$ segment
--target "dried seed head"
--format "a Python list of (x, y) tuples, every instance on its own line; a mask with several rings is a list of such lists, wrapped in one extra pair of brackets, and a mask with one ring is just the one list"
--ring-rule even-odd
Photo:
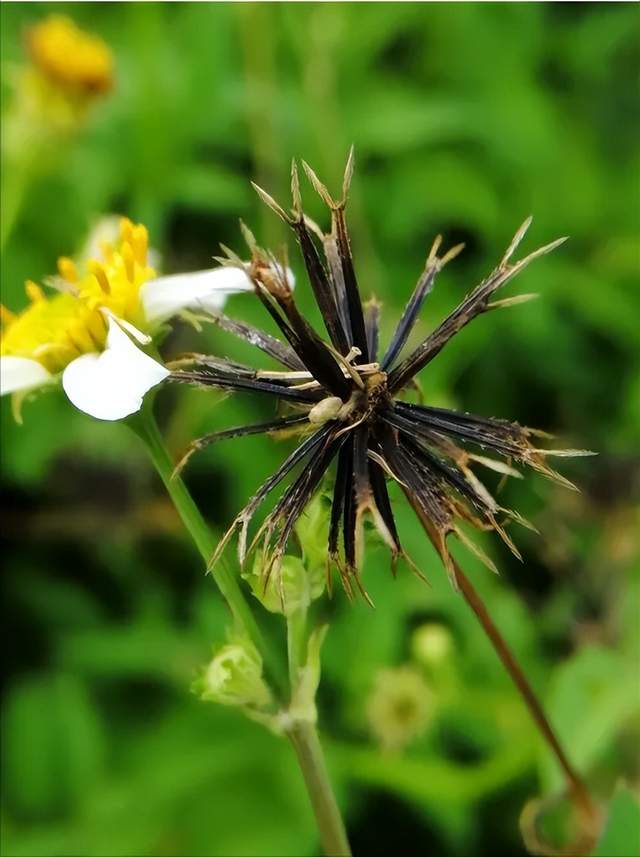
[[(566, 239), (551, 242), (518, 261), (511, 261), (532, 222), (529, 217), (516, 232), (497, 267), (405, 358), (402, 353), (424, 302), (433, 289), (438, 272), (463, 250), (461, 243), (440, 255), (442, 236), (435, 238), (423, 270), (384, 356), (377, 358), (379, 305), (374, 301), (362, 306), (343, 212), (353, 173), (353, 149), (345, 167), (341, 201), (335, 200), (310, 166), (302, 161), (307, 178), (331, 212), (332, 232), (326, 236), (303, 212), (297, 164), (292, 162), (291, 183), (293, 218), (266, 192), (254, 185), (261, 199), (294, 230), (330, 341), (322, 340), (299, 311), (286, 277), (287, 261), (259, 249), (252, 233), (242, 224), (241, 229), (253, 255), (249, 270), (259, 299), (278, 326), (285, 341), (230, 319), (215, 321), (284, 364), (285, 371), (258, 371), (225, 361), (201, 358), (195, 369), (180, 369), (173, 378), (230, 390), (255, 390), (296, 409), (295, 416), (206, 436), (190, 446), (187, 455), (213, 441), (242, 434), (287, 430), (307, 433), (276, 473), (261, 486), (226, 534), (215, 558), (238, 528), (240, 561), (261, 541), (265, 582), (280, 570), (290, 533), (333, 463), (337, 462), (327, 552), (349, 595), (364, 590), (358, 568), (364, 545), (363, 519), (370, 517), (391, 555), (393, 570), (399, 557), (406, 557), (397, 531), (387, 480), (399, 484), (439, 553), (455, 586), (458, 580), (447, 542), (453, 534), (495, 572), (495, 564), (472, 541), (461, 524), (496, 532), (516, 557), (520, 555), (497, 515), (527, 526), (521, 515), (500, 506), (472, 468), (476, 463), (500, 473), (505, 478), (522, 476), (512, 465), (526, 465), (564, 485), (572, 485), (547, 465), (548, 454), (581, 455), (581, 450), (549, 451), (532, 446), (532, 431), (512, 422), (409, 402), (406, 394), (417, 387), (416, 377), (465, 325), (489, 310), (517, 305), (533, 298), (531, 294), (495, 300), (494, 295), (536, 258), (553, 250)], [(289, 483), (247, 549), (249, 524), (265, 498), (289, 479)], [(323, 262), (313, 237), (320, 240), (324, 254)], [(231, 262), (239, 258), (224, 248)]]

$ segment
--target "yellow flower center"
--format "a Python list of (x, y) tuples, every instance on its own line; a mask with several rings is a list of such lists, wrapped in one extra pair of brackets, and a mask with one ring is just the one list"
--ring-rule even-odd
[(103, 241), (101, 245), (102, 259), (90, 259), (82, 273), (71, 259), (64, 257), (58, 260), (59, 277), (56, 282), (61, 291), (47, 297), (40, 286), (28, 280), (25, 286), (30, 305), (17, 316), (2, 307), (2, 336), (0, 343), (0, 354), (25, 357), (37, 360), (51, 372), (61, 371), (69, 362), (83, 353), (103, 350), (107, 331), (105, 310), (145, 331), (146, 321), (140, 301), (140, 287), (156, 275), (147, 262), (148, 241), (147, 230), (143, 225), (136, 225), (123, 218), (120, 225), (120, 239), (116, 242)]
[(101, 38), (83, 31), (68, 17), (59, 15), (51, 15), (28, 30), (26, 36), (27, 47), (33, 63), (45, 77), (60, 86), (82, 94), (103, 93), (111, 88), (113, 81), (113, 59), (110, 49)]

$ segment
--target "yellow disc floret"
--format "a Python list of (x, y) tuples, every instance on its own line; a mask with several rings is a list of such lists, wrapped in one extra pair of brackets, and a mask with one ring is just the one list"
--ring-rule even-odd
[[(105, 241), (101, 242), (101, 260), (91, 259), (87, 264), (87, 274), (77, 283), (78, 297), (91, 308), (106, 307), (116, 316), (126, 320), (143, 329), (145, 324), (140, 303), (139, 292), (143, 283), (156, 275), (147, 262), (148, 240), (146, 227), (139, 225), (134, 225), (127, 219), (122, 219), (120, 226), (120, 241), (116, 244)], [(63, 264), (67, 266), (69, 260), (64, 260)]]
[(147, 262), (147, 229), (124, 218), (120, 225), (120, 239), (116, 242), (102, 242), (100, 259), (91, 259), (80, 272), (71, 258), (63, 257), (58, 260), (59, 277), (54, 281), (59, 290), (51, 296), (46, 296), (41, 287), (29, 280), (25, 287), (30, 304), (21, 314), (14, 314), (2, 307), (2, 336), (0, 343), (0, 354), (25, 357), (37, 360), (50, 372), (59, 372), (72, 360), (84, 353), (101, 351), (105, 344), (108, 312), (144, 331), (146, 324), (140, 301), (140, 286), (156, 275)]
[(28, 29), (26, 36), (27, 46), (33, 63), (43, 76), (59, 86), (84, 94), (108, 92), (113, 83), (113, 59), (110, 49), (102, 39), (80, 29), (70, 18), (60, 15), (52, 15)]

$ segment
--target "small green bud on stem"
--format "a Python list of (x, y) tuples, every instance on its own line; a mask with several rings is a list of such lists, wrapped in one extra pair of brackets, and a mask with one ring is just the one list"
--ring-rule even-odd
[(262, 667), (262, 660), (257, 650), (249, 640), (240, 639), (222, 646), (214, 655), (213, 659), (194, 683), (193, 689), (202, 699), (216, 702), (224, 705), (260, 709), (267, 707), (272, 701), (271, 693), (263, 678)]

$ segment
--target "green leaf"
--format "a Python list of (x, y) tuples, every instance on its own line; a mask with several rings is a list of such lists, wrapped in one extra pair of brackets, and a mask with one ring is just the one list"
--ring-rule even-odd
[(13, 689), (6, 703), (2, 725), (4, 750), (3, 779), (6, 797), (10, 804), (22, 814), (34, 818), (48, 817), (69, 809), (84, 800), (86, 791), (94, 782), (102, 767), (104, 752), (102, 727), (92, 702), (83, 685), (71, 675), (54, 675), (28, 679)]
[(635, 794), (627, 786), (619, 786), (609, 806), (608, 817), (601, 837), (595, 849), (592, 853), (592, 857), (638, 857), (640, 853), (640, 802)]
[[(637, 709), (636, 695), (629, 692), (629, 688), (637, 683), (635, 664), (625, 662), (618, 653), (601, 647), (589, 646), (577, 652), (575, 656), (557, 670), (549, 700), (549, 716), (560, 738), (578, 769), (585, 772), (612, 749), (612, 742), (621, 727)], [(554, 760), (545, 750), (541, 763), (546, 788), (551, 791), (562, 787), (561, 774)]]

